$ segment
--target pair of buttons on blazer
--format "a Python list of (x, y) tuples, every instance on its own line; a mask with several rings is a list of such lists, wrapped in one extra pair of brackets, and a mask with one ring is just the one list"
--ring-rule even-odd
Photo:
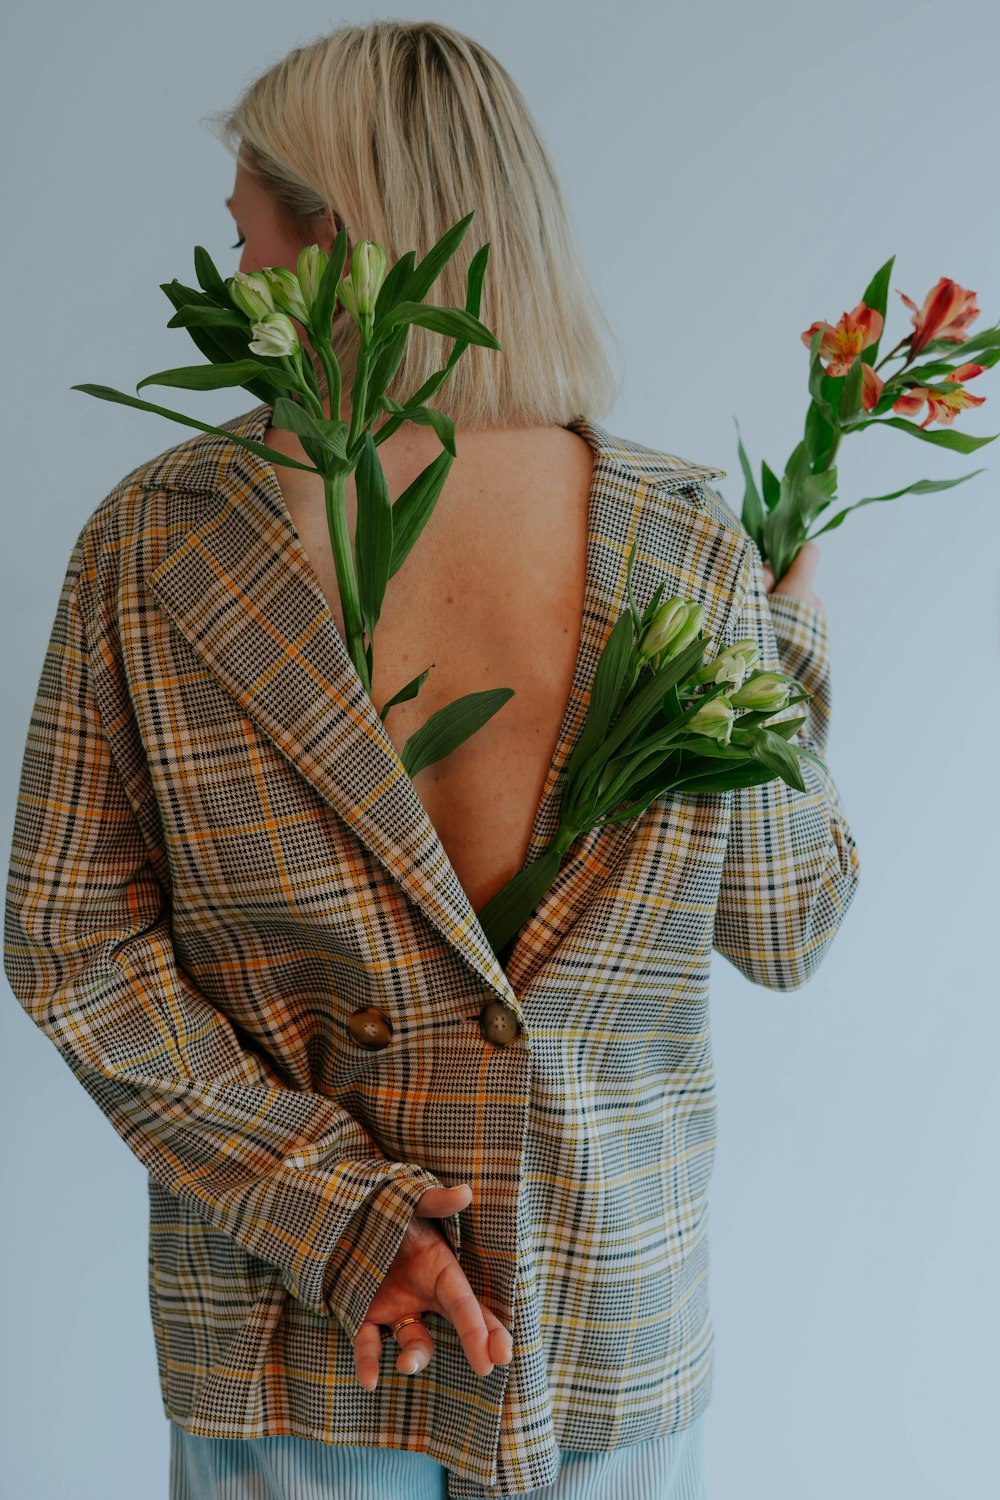
[[(348, 1019), (347, 1025), (351, 1035), (356, 1044), (367, 1050), (380, 1050), (389, 1045), (392, 1032), (391, 1025), (385, 1014), (372, 1006), (355, 1011)], [(492, 998), (482, 1009), (479, 1016), (480, 1028), (485, 1039), (496, 1045), (511, 1045), (521, 1032), (521, 1025), (515, 1012), (500, 1000)]]

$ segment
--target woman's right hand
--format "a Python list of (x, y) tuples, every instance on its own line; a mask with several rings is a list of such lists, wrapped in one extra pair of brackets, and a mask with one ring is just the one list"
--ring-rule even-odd
[[(512, 1356), (512, 1335), (486, 1306), (478, 1301), (443, 1233), (425, 1220), (449, 1217), (467, 1207), (472, 1200), (472, 1188), (464, 1183), (454, 1188), (430, 1188), (419, 1198), (399, 1248), (369, 1306), (353, 1343), (356, 1378), (368, 1390), (376, 1389), (382, 1353), (382, 1326), (390, 1327), (402, 1318), (433, 1311), (447, 1318), (457, 1330), (467, 1359), (475, 1374), (485, 1378), (496, 1364), (507, 1364)], [(408, 1375), (426, 1368), (435, 1349), (429, 1329), (421, 1323), (410, 1323), (399, 1330), (397, 1371)]]
[(763, 570), (768, 594), (792, 596), (825, 613), (824, 603), (811, 587), (820, 556), (820, 548), (816, 542), (808, 540), (803, 543), (791, 564), (776, 585), (772, 567), (768, 561), (763, 560)]

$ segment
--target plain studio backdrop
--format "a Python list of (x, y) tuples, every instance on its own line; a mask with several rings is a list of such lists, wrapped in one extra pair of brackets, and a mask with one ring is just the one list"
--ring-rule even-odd
[[(230, 155), (199, 121), (290, 49), (340, 25), (387, 16), (442, 20), (482, 40), (505, 64), (527, 97), (557, 165), (597, 294), (625, 349), (625, 393), (603, 423), (616, 433), (728, 471), (717, 485), (738, 515), (743, 499), (735, 417), (757, 474), (762, 456), (779, 474), (803, 430), (808, 356), (800, 331), (855, 307), (876, 268), (895, 254), (884, 351), (911, 329), (898, 287), (918, 303), (942, 274), (979, 294), (978, 329), (1000, 321), (1000, 143), (995, 106), (1000, 10), (988, 0), (938, 5), (925, 0), (679, 4), (445, 3), (329, 12), (323, 4), (148, 4), (22, 6), (8, 23), (2, 70), (6, 421), (3, 773), (3, 850), (8, 849), (27, 725), (64, 571), (79, 527), (122, 475), (194, 431), (69, 389), (87, 381), (131, 391), (146, 373), (200, 359), (158, 285), (175, 277), (194, 285), (193, 245), (204, 244), (226, 276), (237, 269)], [(840, 449), (840, 505), (928, 478), (985, 470), (957, 488), (863, 508), (823, 538), (815, 586), (829, 613), (835, 707), (828, 757), (858, 843), (862, 872), (857, 898), (816, 976), (796, 993), (756, 988), (716, 953), (711, 983), (720, 1129), (711, 1190), (711, 1287), (717, 1356), (708, 1428), (711, 1500), (841, 1500), (847, 1496), (940, 1500), (1000, 1493), (996, 1447), (998, 1045), (996, 799), (1000, 442), (963, 456), (886, 429), (852, 435)], [(14, 1500), (133, 1500), (166, 1494), (168, 1431), (160, 1400), (146, 1288), (146, 1173), (4, 984), (3, 1029), (3, 1494)], [(217, 423), (257, 403), (242, 389), (200, 394), (151, 388), (141, 395)], [(976, 436), (1000, 432), (1000, 366), (969, 387), (988, 401), (955, 423)]]

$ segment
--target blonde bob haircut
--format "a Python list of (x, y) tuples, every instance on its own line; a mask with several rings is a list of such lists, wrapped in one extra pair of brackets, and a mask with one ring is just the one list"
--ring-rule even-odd
[[(579, 417), (606, 417), (621, 391), (598, 335), (605, 330), (621, 353), (621, 345), (595, 299), (553, 166), (525, 100), (506, 69), (484, 46), (444, 24), (379, 19), (365, 25), (348, 25), (292, 51), (249, 85), (233, 109), (201, 119), (271, 196), (283, 221), (306, 243), (320, 242), (312, 228), (324, 214), (330, 238), (346, 223), (350, 246), (365, 238), (383, 245), (390, 265), (412, 249), (418, 262), (453, 224), (475, 210), (462, 242), (426, 295), (427, 304), (465, 306), (467, 264), (483, 242), (490, 242), (479, 317), (501, 342), (502, 351), (469, 345), (430, 402), (466, 429), (566, 424)], [(454, 340), (424, 328), (414, 328), (388, 393), (402, 403), (447, 361)], [(359, 340), (352, 318), (337, 317), (331, 338), (349, 398)], [(328, 395), (316, 357), (321, 389)]]

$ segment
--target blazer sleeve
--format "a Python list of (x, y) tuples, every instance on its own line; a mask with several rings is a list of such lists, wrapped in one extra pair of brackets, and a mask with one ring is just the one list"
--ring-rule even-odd
[[(72, 554), (57, 609), (27, 736), (14, 827), (6, 899), (4, 967), (14, 993), (154, 1180), (249, 1252), (277, 1269), (287, 1290), (314, 1314), (336, 1317), (352, 1340), (402, 1238), (420, 1194), (440, 1180), (420, 1166), (386, 1159), (361, 1124), (330, 1097), (288, 1088), (262, 1057), (243, 1048), (229, 1019), (188, 979), (172, 947), (169, 907), (114, 762), (99, 710), (79, 593), (86, 527)], [(457, 1251), (457, 1215), (440, 1223)]]
[[(713, 946), (752, 982), (787, 991), (804, 985), (815, 972), (847, 912), (859, 883), (859, 857), (838, 790), (830, 771), (802, 757), (798, 761), (807, 790), (803, 793), (780, 779), (733, 791), (732, 815), (716, 913)], [(751, 637), (761, 650), (756, 667), (791, 674), (812, 697), (775, 713), (772, 721), (807, 716), (790, 743), (799, 744), (826, 759), (831, 709), (830, 667), (826, 616), (822, 610), (789, 596), (768, 594), (760, 553), (752, 538), (747, 542), (728, 642)]]

